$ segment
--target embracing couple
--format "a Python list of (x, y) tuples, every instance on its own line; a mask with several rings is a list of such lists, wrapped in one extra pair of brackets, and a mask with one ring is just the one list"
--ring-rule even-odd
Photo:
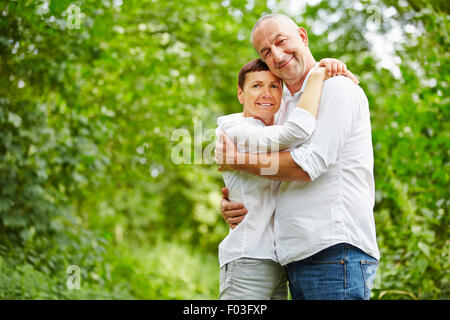
[(219, 246), (220, 278), (220, 299), (288, 299), (288, 288), (293, 299), (369, 299), (379, 261), (373, 212), (374, 196), (373, 154), (369, 108), (367, 98), (354, 77), (339, 60), (323, 59), (317, 64), (309, 49), (307, 33), (286, 15), (270, 14), (259, 19), (252, 30), (251, 41), (260, 57), (243, 65), (238, 77), (238, 98), (243, 107), (242, 113), (223, 116), (218, 119), (216, 150), (216, 162), (220, 163), (226, 188), (222, 190), (221, 212), (231, 230)]

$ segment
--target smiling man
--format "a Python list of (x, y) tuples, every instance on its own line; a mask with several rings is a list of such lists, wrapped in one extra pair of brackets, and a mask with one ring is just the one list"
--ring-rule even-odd
[(280, 14), (274, 14), (263, 17), (257, 22), (253, 28), (251, 41), (260, 56), (274, 74), (282, 79), (284, 83), (292, 94), (299, 92), (309, 70), (313, 68), (316, 63), (308, 47), (308, 40), (306, 31), (302, 28), (297, 26), (290, 18)]
[[(274, 235), (277, 259), (287, 268), (290, 290), (293, 299), (369, 299), (378, 265), (379, 253), (377, 244), (373, 213), (374, 197), (373, 153), (368, 102), (363, 90), (349, 79), (344, 77), (335, 77), (324, 82), (315, 131), (307, 142), (289, 152), (273, 152), (264, 156), (279, 167), (277, 173), (270, 176), (263, 176), (260, 171), (268, 164), (262, 163), (260, 154), (236, 153), (234, 144), (227, 138), (218, 141), (215, 147), (226, 154), (227, 168), (281, 181), (274, 222)], [(271, 72), (283, 80), (286, 88), (283, 98), (284, 104), (277, 119), (279, 125), (292, 113), (303, 92), (309, 77), (317, 64), (309, 48), (307, 32), (288, 17), (280, 14), (272, 14), (260, 18), (252, 30), (252, 44)], [(220, 207), (224, 218), (230, 226), (238, 224), (245, 216), (245, 208), (242, 202), (229, 201), (226, 189)], [(237, 164), (237, 158), (246, 158), (245, 164)]]

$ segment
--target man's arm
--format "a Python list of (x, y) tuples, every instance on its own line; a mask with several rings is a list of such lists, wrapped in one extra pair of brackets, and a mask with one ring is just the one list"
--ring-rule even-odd
[[(246, 162), (250, 165), (243, 166), (237, 165), (238, 170), (243, 171), (262, 176), (263, 177), (279, 181), (303, 181), (310, 182), (311, 180), (309, 174), (300, 167), (292, 158), (290, 152), (274, 152), (276, 153), (264, 154), (245, 154)], [(268, 174), (264, 174), (264, 170), (260, 170), (265, 168)], [(275, 174), (271, 174), (271, 172), (276, 172)], [(257, 163), (254, 165), (251, 163)]]
[[(311, 181), (311, 180), (307, 172), (303, 171), (293, 160), (289, 152), (282, 152), (276, 153), (267, 154), (272, 162), (277, 162), (279, 165), (278, 175), (267, 175), (263, 177), (275, 180), (290, 181)], [(229, 226), (233, 229), (244, 219), (247, 212), (248, 212), (242, 203), (231, 201), (228, 198), (228, 189), (223, 187), (222, 192), (223, 196), (221, 203), (220, 210), (223, 218)], [(247, 163), (256, 163), (249, 165), (241, 165), (237, 164), (240, 170), (248, 172), (252, 174), (259, 175), (263, 167), (268, 167), (266, 159), (262, 159), (262, 157), (257, 157), (262, 154), (244, 154), (247, 158)], [(230, 139), (226, 137), (234, 149), (235, 146)], [(221, 165), (219, 168), (228, 166), (226, 165)]]
[[(309, 174), (300, 167), (292, 158), (290, 152), (274, 152), (266, 154), (258, 153), (238, 153), (234, 144), (226, 135), (222, 135), (222, 139), (218, 139), (217, 146), (216, 150), (224, 149), (230, 151), (223, 157), (226, 157), (226, 164), (224, 164), (219, 167), (219, 171), (234, 170), (242, 171), (261, 176), (269, 179), (281, 181), (311, 181)], [(218, 155), (216, 152), (216, 158)]]

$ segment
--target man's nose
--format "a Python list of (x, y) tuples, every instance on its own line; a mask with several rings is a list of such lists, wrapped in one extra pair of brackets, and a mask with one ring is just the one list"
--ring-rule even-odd
[(282, 49), (278, 47), (274, 46), (272, 49), (272, 53), (276, 63), (278, 64), (283, 61), (284, 53)]

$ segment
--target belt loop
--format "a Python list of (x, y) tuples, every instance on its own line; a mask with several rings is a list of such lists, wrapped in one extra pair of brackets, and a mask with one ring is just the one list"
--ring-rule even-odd
[(344, 288), (347, 288), (347, 263), (346, 265), (347, 259), (347, 246), (348, 245), (344, 244), (344, 255), (343, 259), (344, 275)]
[(346, 243), (344, 245), (344, 261), (347, 261), (347, 251), (348, 247)]

